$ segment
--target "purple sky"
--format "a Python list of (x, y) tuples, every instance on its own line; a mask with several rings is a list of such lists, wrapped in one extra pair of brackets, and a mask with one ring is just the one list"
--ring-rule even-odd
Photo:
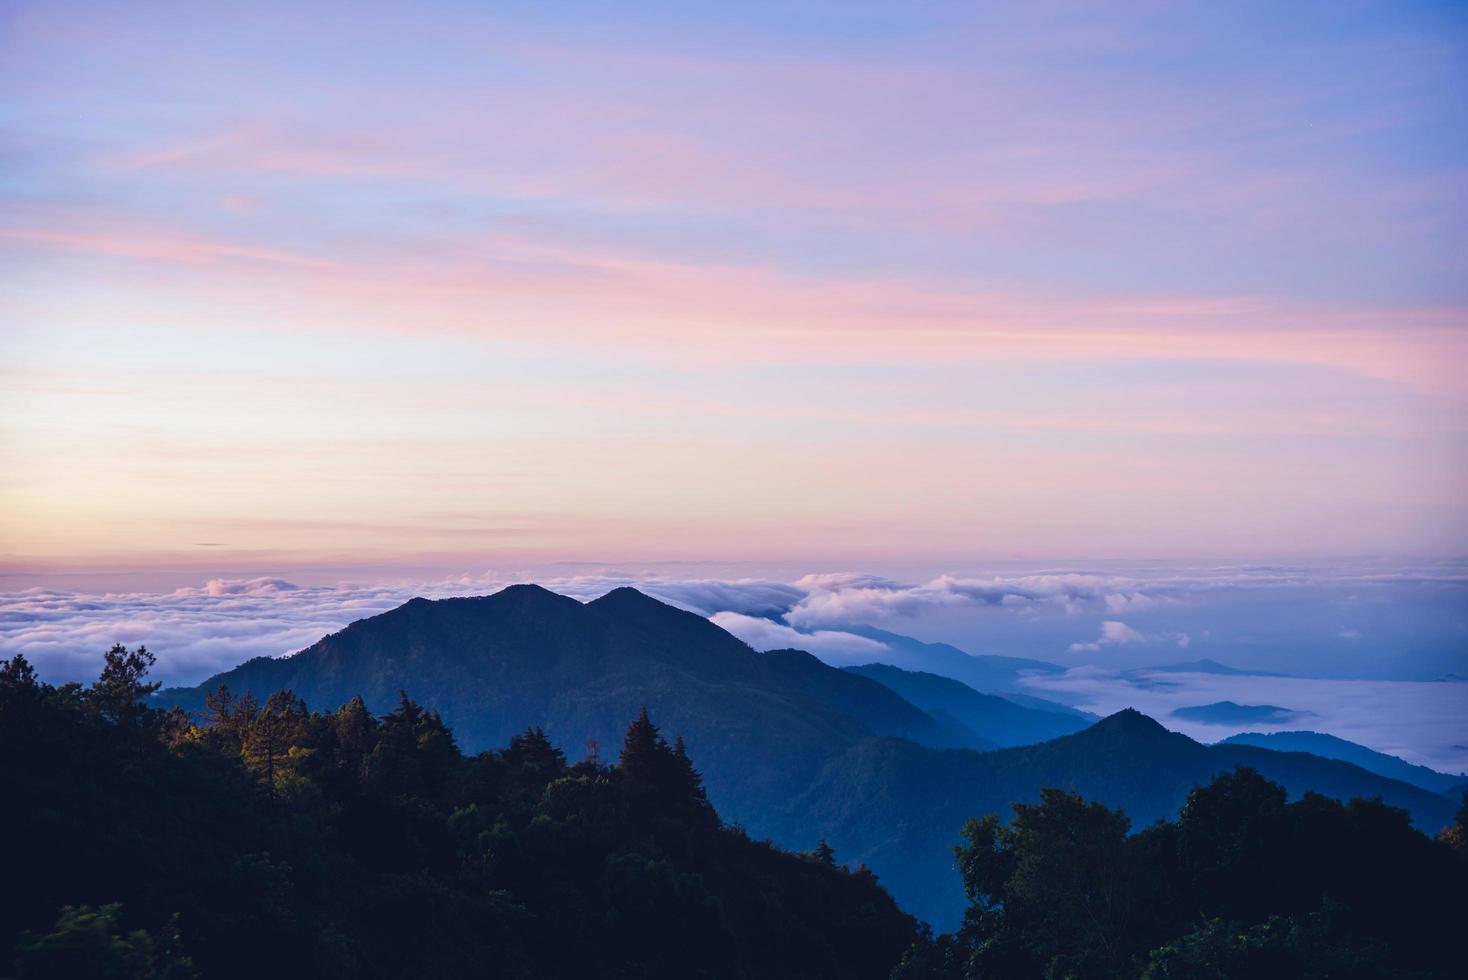
[(0, 8), (0, 570), (19, 589), (68, 571), (178, 569), (181, 584), (229, 572), (304, 577), (321, 568), (482, 567), (545, 560), (786, 559), (828, 568), (907, 558), (1462, 554), (1468, 533), (1468, 278), (1463, 244), (1468, 207), (1468, 14), (1460, 3), (1014, 4), (62, 4), (19, 1)]

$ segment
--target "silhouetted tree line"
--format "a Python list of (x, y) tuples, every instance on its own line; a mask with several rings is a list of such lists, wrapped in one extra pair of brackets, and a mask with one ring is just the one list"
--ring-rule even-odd
[(22, 978), (445, 977), (882, 977), (922, 932), (867, 871), (839, 868), (829, 850), (795, 856), (720, 824), (680, 738), (670, 746), (644, 711), (630, 726), (616, 766), (589, 760), (571, 764), (540, 729), (530, 728), (502, 750), (465, 757), (439, 716), (402, 695), (396, 710), (375, 718), (358, 698), (333, 711), (314, 711), (287, 690), (263, 702), (221, 688), (209, 696), (203, 718), (146, 707), (152, 655), (115, 646), (94, 685), (43, 685), (23, 656), (0, 662), (0, 835), (7, 853), (0, 897), (0, 973)]
[(1061, 790), (1045, 789), (1039, 804), (1017, 804), (1007, 827), (992, 816), (968, 821), (955, 853), (970, 904), (959, 931), (917, 944), (894, 973), (896, 980), (970, 980), (974, 978), (1144, 978), (1148, 980), (1224, 980), (1228, 978), (1385, 978), (1460, 977), (1468, 967), (1461, 936), (1468, 905), (1468, 794), (1454, 824), (1433, 840), (1412, 827), (1406, 811), (1358, 798), (1346, 804), (1311, 792), (1290, 804), (1284, 789), (1244, 767), (1193, 790), (1176, 821), (1161, 821), (1132, 835), (1126, 814)]
[(22, 656), (0, 663), (0, 838), (7, 851), (0, 900), (0, 969), (20, 978), (447, 977), (755, 977), (1036, 978), (1406, 978), (1462, 975), (1461, 924), (1468, 901), (1468, 802), (1437, 840), (1412, 829), (1406, 812), (1372, 801), (1339, 802), (1313, 793), (1288, 803), (1284, 789), (1243, 768), (1193, 790), (1178, 818), (1133, 833), (1123, 812), (1050, 788), (1036, 804), (1017, 804), (1007, 826), (993, 816), (969, 821), (954, 855), (971, 904), (957, 933), (932, 938), (894, 905), (869, 871), (843, 869), (824, 840), (808, 855), (790, 855), (720, 824), (680, 738), (670, 746), (644, 711), (630, 724), (616, 765), (569, 761), (541, 730), (530, 728), (502, 750), (464, 757), (440, 717), (402, 694), (397, 709), (375, 718), (358, 698), (331, 712), (314, 712), (287, 690), (265, 700), (214, 690), (201, 717), (148, 708), (150, 653), (113, 647), (95, 684), (42, 685)]

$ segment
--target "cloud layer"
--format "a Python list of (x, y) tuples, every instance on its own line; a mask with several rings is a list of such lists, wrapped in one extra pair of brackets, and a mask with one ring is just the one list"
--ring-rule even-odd
[[(1468, 683), (1365, 680), (1336, 680), (1159, 672), (1135, 674), (1095, 667), (1078, 667), (1056, 676), (1031, 676), (1024, 681), (1037, 695), (1063, 699), (1103, 716), (1132, 706), (1173, 729), (1205, 742), (1217, 741), (1241, 731), (1274, 731), (1304, 728), (1325, 732), (1445, 772), (1468, 772)], [(1225, 725), (1196, 722), (1171, 714), (1177, 709), (1223, 701), (1245, 704), (1284, 704), (1300, 714), (1273, 722)]]
[[(85, 680), (95, 675), (103, 651), (114, 643), (145, 644), (159, 656), (158, 677), (169, 683), (192, 683), (255, 656), (277, 656), (300, 649), (358, 619), (384, 612), (420, 595), (431, 598), (491, 593), (515, 581), (489, 573), (430, 582), (377, 585), (344, 584), (332, 587), (303, 587), (281, 578), (213, 579), (198, 587), (182, 587), (170, 593), (115, 593), (95, 595), (37, 588), (0, 595), (0, 658), (22, 653), (37, 666), (46, 680)], [(549, 578), (542, 581), (548, 588), (587, 601), (622, 585), (632, 585), (676, 606), (707, 616), (717, 613), (745, 618), (778, 614), (805, 594), (789, 584), (763, 580), (676, 580), (607, 575)]]
[(887, 645), (879, 641), (847, 632), (826, 630), (800, 631), (788, 626), (765, 619), (729, 612), (722, 612), (710, 617), (713, 622), (738, 637), (756, 650), (799, 649), (808, 652), (833, 665), (862, 664), (881, 661)]
[[(1168, 717), (1176, 708), (1227, 700), (1244, 704), (1275, 703), (1314, 713), (1309, 726), (1443, 769), (1468, 767), (1468, 687), (1466, 683), (1214, 675), (1144, 670), (1188, 656), (1283, 673), (1377, 672), (1372, 677), (1416, 678), (1468, 673), (1462, 637), (1468, 636), (1468, 579), (1460, 562), (1417, 566), (1256, 566), (1034, 571), (928, 576), (915, 583), (897, 576), (852, 572), (816, 573), (785, 581), (772, 577), (675, 577), (603, 568), (585, 574), (532, 576), (550, 589), (588, 600), (627, 585), (710, 619), (757, 649), (800, 648), (836, 665), (882, 661), (884, 643), (842, 629), (866, 623), (929, 640), (947, 640), (971, 651), (1035, 657), (1071, 666), (1064, 674), (1031, 678), (1036, 693), (1105, 714), (1132, 705), (1201, 740), (1215, 740), (1233, 731)], [(220, 577), (169, 592), (91, 594), (39, 588), (0, 594), (0, 658), (24, 653), (50, 682), (91, 679), (103, 653), (112, 643), (145, 644), (158, 654), (158, 679), (188, 685), (254, 656), (276, 656), (300, 649), (357, 619), (381, 613), (412, 598), (486, 594), (528, 576), (489, 572), (428, 581), (318, 586), (274, 576)]]

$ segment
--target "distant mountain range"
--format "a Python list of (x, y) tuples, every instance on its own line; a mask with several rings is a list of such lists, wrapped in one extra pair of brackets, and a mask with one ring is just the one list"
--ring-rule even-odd
[(1253, 676), (1284, 677), (1289, 675), (1252, 670), (1239, 669), (1207, 658), (1185, 662), (1147, 668), (1148, 671), (1176, 673), (1202, 673), (1232, 676)]
[[(360, 694), (374, 712), (392, 708), (401, 689), (440, 713), (469, 751), (502, 745), (529, 725), (539, 725), (574, 758), (617, 746), (627, 720), (645, 705), (668, 734), (683, 734), (689, 753), (705, 775), (710, 798), (724, 818), (784, 846), (804, 850), (825, 837), (840, 860), (869, 864), (906, 909), (944, 928), (954, 926), (965, 902), (949, 849), (968, 816), (1008, 812), (1011, 801), (1036, 799), (1041, 786), (1062, 786), (1128, 811), (1136, 827), (1176, 812), (1191, 787), (1235, 765), (1250, 765), (1296, 794), (1309, 788), (1335, 797), (1376, 796), (1409, 810), (1417, 824), (1432, 831), (1449, 822), (1456, 808), (1444, 797), (1339, 760), (1238, 744), (1203, 746), (1130, 710), (1044, 744), (982, 752), (952, 747), (966, 738), (1004, 745), (1085, 723), (1074, 710), (1051, 704), (1048, 713), (960, 688), (931, 675), (877, 667), (840, 671), (799, 650), (758, 653), (711, 622), (624, 587), (585, 604), (535, 586), (514, 586), (488, 597), (418, 600), (349, 626), (288, 658), (251, 660), (194, 688), (163, 691), (158, 700), (200, 710), (206, 692), (222, 684), (260, 699), (287, 687), (313, 706), (332, 707)], [(1061, 669), (1043, 662), (969, 656), (949, 646), (909, 641), (907, 663), (930, 668), (935, 661), (980, 683), (1014, 684), (1020, 670)]]
[(924, 672), (958, 680), (977, 691), (999, 695), (1010, 701), (1024, 706), (1068, 714), (1091, 721), (1097, 720), (1097, 716), (1056, 701), (1034, 696), (1023, 687), (1021, 681), (1027, 675), (1064, 673), (1066, 668), (1061, 665), (1035, 659), (990, 655), (973, 655), (946, 643), (931, 643), (866, 625), (842, 626), (841, 630), (881, 642), (888, 648), (878, 662), (912, 671)]
[(1180, 707), (1171, 712), (1172, 717), (1205, 724), (1228, 725), (1255, 724), (1287, 724), (1309, 716), (1311, 712), (1296, 710), (1274, 705), (1245, 705), (1225, 700), (1204, 705)]
[(984, 749), (1030, 744), (1077, 732), (1093, 722), (1075, 713), (1025, 707), (1003, 697), (981, 693), (958, 681), (931, 673), (907, 670), (884, 664), (869, 664), (845, 669), (880, 682), (934, 717), (956, 728), (973, 734), (974, 740), (968, 747)]
[(1245, 732), (1221, 740), (1225, 744), (1251, 745), (1283, 752), (1303, 752), (1326, 758), (1343, 760), (1384, 776), (1456, 798), (1468, 782), (1468, 775), (1442, 773), (1331, 735), (1312, 731), (1291, 731), (1268, 733)]

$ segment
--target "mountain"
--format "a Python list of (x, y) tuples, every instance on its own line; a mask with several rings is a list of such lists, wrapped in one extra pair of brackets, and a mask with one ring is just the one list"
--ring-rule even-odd
[(905, 909), (943, 928), (951, 927), (965, 897), (952, 871), (952, 856), (941, 844), (957, 843), (957, 831), (968, 817), (996, 812), (1007, 820), (1012, 802), (1038, 800), (1042, 786), (1060, 787), (1126, 811), (1134, 831), (1177, 813), (1192, 788), (1238, 766), (1248, 766), (1284, 786), (1295, 799), (1309, 789), (1337, 799), (1380, 796), (1386, 803), (1408, 810), (1417, 826), (1431, 833), (1451, 823), (1457, 806), (1444, 797), (1343, 762), (1299, 753), (1279, 753), (1244, 745), (1205, 746), (1129, 708), (1076, 733), (1041, 744), (989, 752), (933, 751), (897, 739), (868, 739), (830, 762), (805, 793), (791, 800), (775, 821), (777, 827), (818, 827), (838, 852), (870, 864)]
[(1091, 721), (1098, 717), (1062, 703), (1035, 696), (1021, 686), (1020, 681), (1026, 674), (1059, 674), (1066, 670), (1060, 665), (1035, 659), (990, 655), (973, 655), (947, 643), (931, 643), (865, 625), (841, 626), (842, 631), (879, 641), (887, 647), (888, 653), (880, 655), (879, 663), (907, 670), (934, 674), (960, 681), (976, 691), (1000, 695), (1022, 706), (1065, 714)]
[(201, 710), (206, 692), (224, 684), (237, 693), (249, 692), (262, 700), (275, 690), (290, 689), (312, 706), (336, 706), (360, 694), (370, 711), (390, 711), (402, 689), (441, 713), (462, 747), (471, 752), (501, 746), (529, 725), (538, 725), (574, 758), (615, 743), (627, 721), (645, 705), (668, 731), (682, 734), (708, 774), (710, 796), (723, 808), (736, 799), (752, 810), (803, 786), (827, 757), (872, 734), (894, 736), (933, 746), (960, 745), (951, 731), (876, 681), (835, 669), (798, 650), (759, 653), (701, 616), (671, 607), (630, 588), (620, 588), (586, 604), (533, 585), (517, 585), (488, 596), (437, 600), (414, 599), (392, 611), (357, 622), (288, 658), (256, 658), (195, 688), (163, 691), (161, 701)]
[(1199, 660), (1145, 668), (1147, 672), (1156, 672), (1202, 673), (1232, 676), (1258, 676), (1283, 677), (1288, 675), (1235, 668), (1211, 659), (1205, 658)]
[(1418, 825), (1433, 830), (1450, 821), (1455, 808), (1444, 798), (1341, 762), (1238, 745), (1206, 747), (1129, 711), (1073, 735), (1036, 745), (984, 753), (952, 748), (953, 731), (874, 679), (834, 668), (796, 650), (760, 654), (704, 618), (670, 607), (628, 588), (584, 604), (534, 586), (515, 586), (490, 596), (432, 601), (419, 599), (350, 626), (285, 659), (254, 659), (193, 689), (162, 692), (156, 703), (202, 709), (206, 692), (222, 684), (260, 699), (287, 687), (313, 707), (330, 708), (360, 694), (373, 712), (391, 709), (401, 689), (440, 713), (466, 751), (502, 746), (529, 725), (540, 725), (573, 759), (618, 743), (627, 720), (645, 706), (670, 735), (680, 734), (705, 775), (710, 800), (724, 818), (784, 847), (807, 851), (825, 836), (843, 861), (864, 862), (878, 874), (905, 909), (941, 926), (953, 925), (965, 905), (948, 849), (969, 816), (1009, 812), (1010, 802), (1036, 799), (1041, 786), (1075, 787), (1095, 799), (1127, 809), (1137, 827), (1176, 811), (1189, 788), (1236, 764), (1253, 765), (1297, 794), (1309, 788), (1338, 797), (1377, 796), (1410, 810)]
[(1283, 752), (1302, 752), (1325, 758), (1347, 761), (1369, 771), (1434, 792), (1456, 798), (1455, 790), (1464, 783), (1464, 776), (1442, 773), (1425, 766), (1412, 764), (1402, 759), (1332, 735), (1310, 731), (1290, 731), (1269, 733), (1242, 732), (1222, 740), (1222, 744), (1242, 744)]
[(990, 747), (1007, 747), (1035, 743), (1079, 731), (1089, 722), (1073, 715), (1024, 707), (1002, 697), (981, 693), (958, 681), (931, 673), (907, 670), (884, 664), (871, 664), (845, 668), (883, 684), (939, 720), (949, 719), (973, 733)]
[(1221, 701), (1205, 705), (1182, 707), (1172, 710), (1171, 715), (1181, 719), (1205, 724), (1228, 725), (1257, 723), (1266, 724), (1282, 724), (1291, 722), (1312, 714), (1274, 705), (1243, 705), (1230, 701)]

